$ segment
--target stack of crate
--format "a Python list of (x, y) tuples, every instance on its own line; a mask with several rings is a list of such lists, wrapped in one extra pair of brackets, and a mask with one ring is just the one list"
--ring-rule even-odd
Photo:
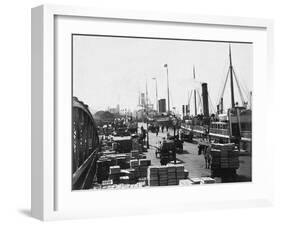
[(235, 148), (235, 144), (233, 143), (229, 143), (227, 144), (213, 144), (212, 146), (213, 148), (211, 152), (212, 158), (212, 163), (211, 167), (212, 169), (225, 168), (231, 168), (235, 169), (239, 168), (239, 158), (238, 151), (234, 150)]
[(168, 180), (168, 185), (177, 185), (177, 178), (176, 169), (175, 165), (169, 165), (167, 166)]
[(211, 152), (212, 160), (211, 165), (211, 169), (219, 169), (220, 167), (220, 156), (221, 154), (219, 149), (212, 149)]
[(177, 184), (179, 184), (179, 180), (185, 179), (185, 172), (184, 165), (175, 165), (176, 172)]
[(134, 159), (139, 159), (139, 153), (140, 155), (139, 150), (132, 150), (131, 153), (131, 158)]
[(129, 168), (129, 165), (126, 159), (126, 156), (119, 156), (121, 157), (117, 157), (116, 160), (116, 165), (119, 165), (121, 169), (124, 169)]
[(228, 150), (225, 150), (221, 149), (220, 156), (220, 167), (223, 168), (228, 168)]
[(160, 166), (158, 170), (159, 180), (159, 185), (162, 186), (167, 186), (168, 184), (168, 174), (167, 167), (165, 166)]
[(209, 177), (202, 177), (201, 179), (201, 183), (206, 184), (211, 184), (215, 183), (215, 180), (213, 178)]
[(149, 166), (148, 169), (147, 178), (149, 187), (150, 186), (159, 186), (159, 177), (158, 172), (159, 170), (157, 166)]
[(139, 165), (139, 161), (136, 159), (132, 159), (134, 160), (130, 160), (130, 168), (133, 169), (134, 169), (135, 174), (136, 178), (140, 177)]
[(105, 159), (101, 159), (97, 161), (96, 166), (96, 172), (97, 182), (101, 184), (103, 180), (107, 180), (108, 178), (109, 173), (109, 169), (111, 162), (109, 160)]
[(151, 160), (147, 159), (140, 159), (139, 161), (139, 165), (142, 166), (147, 166), (147, 167), (151, 165)]
[(180, 186), (186, 186), (193, 185), (193, 182), (192, 181), (188, 179), (183, 179), (185, 180), (180, 180), (179, 183)]
[(228, 160), (228, 167), (231, 168), (238, 169), (239, 167), (239, 151), (237, 150), (232, 150), (234, 151), (230, 151), (228, 154), (229, 159)]
[(137, 179), (135, 174), (135, 170), (130, 168), (131, 169), (121, 170), (121, 175), (124, 176), (128, 176), (129, 178), (129, 183), (132, 184), (136, 183), (136, 179)]
[(190, 179), (192, 182), (192, 184), (201, 184), (201, 178), (190, 178)]
[(219, 148), (221, 151), (221, 168), (230, 168), (229, 165), (229, 161), (231, 161), (231, 157), (232, 157), (231, 153), (234, 149), (235, 147), (234, 143), (230, 143), (228, 144), (222, 144), (218, 146), (220, 146)]
[(109, 174), (112, 175), (116, 174), (120, 174), (120, 166), (118, 165), (114, 166), (110, 166), (109, 170)]
[(139, 154), (139, 159), (147, 159), (146, 155), (144, 154)]
[(186, 169), (184, 169), (184, 179), (188, 179), (189, 175), (189, 171)]
[(108, 186), (113, 185), (113, 180), (103, 180), (102, 182), (102, 186)]
[(134, 159), (130, 160), (130, 167), (133, 168), (134, 168), (139, 166), (139, 161), (137, 159)]
[(130, 180), (129, 176), (121, 176), (120, 179), (120, 183), (123, 184), (130, 184)]
[(151, 160), (145, 159), (140, 159), (139, 162), (139, 167), (140, 177), (147, 177), (147, 170), (148, 168), (151, 164)]
[(120, 179), (119, 176), (120, 178), (120, 166), (110, 166), (109, 171), (109, 179), (112, 180), (114, 184), (118, 184)]
[(138, 183), (140, 183), (144, 185), (147, 185), (147, 178), (138, 178)]
[(135, 171), (136, 170), (131, 168), (126, 170), (129, 172), (130, 184), (135, 184), (137, 182), (137, 178), (138, 178), (135, 172)]

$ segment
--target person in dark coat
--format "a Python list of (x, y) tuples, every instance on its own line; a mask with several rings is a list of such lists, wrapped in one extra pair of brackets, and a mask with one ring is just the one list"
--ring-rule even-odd
[(156, 136), (158, 136), (159, 130), (159, 125), (156, 125), (155, 132), (156, 130)]

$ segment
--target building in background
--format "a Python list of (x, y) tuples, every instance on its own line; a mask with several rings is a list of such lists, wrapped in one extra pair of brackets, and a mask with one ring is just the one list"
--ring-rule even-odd
[(159, 107), (159, 112), (162, 113), (166, 112), (166, 99), (161, 99), (158, 101)]
[(143, 93), (141, 93), (140, 98), (140, 105), (143, 107), (146, 105), (145, 94)]

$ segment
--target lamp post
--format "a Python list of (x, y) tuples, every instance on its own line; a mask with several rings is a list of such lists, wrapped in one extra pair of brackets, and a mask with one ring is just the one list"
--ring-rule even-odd
[(148, 121), (148, 111), (147, 113), (147, 149), (149, 149), (149, 131), (148, 126), (149, 128)]
[(151, 79), (155, 80), (156, 86), (156, 108), (157, 114), (159, 112), (158, 99), (158, 90), (157, 83), (157, 79), (158, 78), (154, 77)]
[(149, 118), (148, 111), (148, 93), (147, 84), (147, 80), (146, 82), (146, 118), (147, 132), (147, 149), (149, 149), (149, 137), (148, 122)]

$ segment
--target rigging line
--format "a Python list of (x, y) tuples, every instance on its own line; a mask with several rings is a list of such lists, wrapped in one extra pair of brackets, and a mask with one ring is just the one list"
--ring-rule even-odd
[(173, 95), (171, 91), (169, 91), (170, 101), (170, 109), (171, 107), (170, 111), (172, 111), (175, 106), (174, 107)]
[(198, 109), (200, 106), (201, 109), (201, 113), (203, 109), (202, 104), (201, 96), (198, 90), (196, 90), (199, 98)]
[(233, 68), (233, 72), (237, 85), (238, 89), (242, 103), (242, 106), (245, 102), (241, 88), (239, 84), (239, 82), (235, 72)]
[[(241, 82), (241, 80), (238, 80), (238, 76), (236, 76), (238, 81), (243, 94), (245, 95), (243, 96), (248, 96), (249, 90), (245, 83), (246, 82)], [(233, 70), (236, 75), (236, 72), (234, 70), (233, 68)]]
[(189, 93), (188, 105), (190, 105), (190, 103), (192, 95), (192, 91), (190, 92)]
[(227, 72), (226, 76), (229, 72), (228, 71), (229, 69), (228, 56), (227, 59), (226, 59), (224, 64), (222, 68), (222, 71), (220, 72), (221, 76), (220, 75), (221, 80), (220, 78), (220, 83), (221, 85), (219, 90), (217, 94), (217, 96), (218, 104), (220, 101), (221, 97), (220, 95), (223, 89), (223, 86), (222, 86), (225, 82), (225, 77), (224, 79), (225, 73), (226, 70)]
[(230, 69), (229, 67), (227, 74), (224, 84), (224, 86), (220, 97), (219, 98), (218, 103), (219, 105), (220, 101), (224, 94), (225, 90), (229, 75), (230, 71)]
[(245, 96), (247, 97), (247, 101), (249, 101), (250, 97), (249, 99), (250, 93), (250, 91), (245, 82), (243, 81), (241, 82), (240, 80), (240, 83), (242, 90), (243, 91)]
[(241, 85), (242, 92), (244, 95), (244, 97), (245, 95), (247, 100), (248, 98), (248, 93), (250, 92), (246, 91), (246, 90), (243, 85), (243, 82), (242, 84), (240, 80), (239, 83), (240, 81), (240, 87)]
[(208, 96), (211, 107), (213, 112), (215, 112), (215, 110), (210, 96), (208, 92)]

